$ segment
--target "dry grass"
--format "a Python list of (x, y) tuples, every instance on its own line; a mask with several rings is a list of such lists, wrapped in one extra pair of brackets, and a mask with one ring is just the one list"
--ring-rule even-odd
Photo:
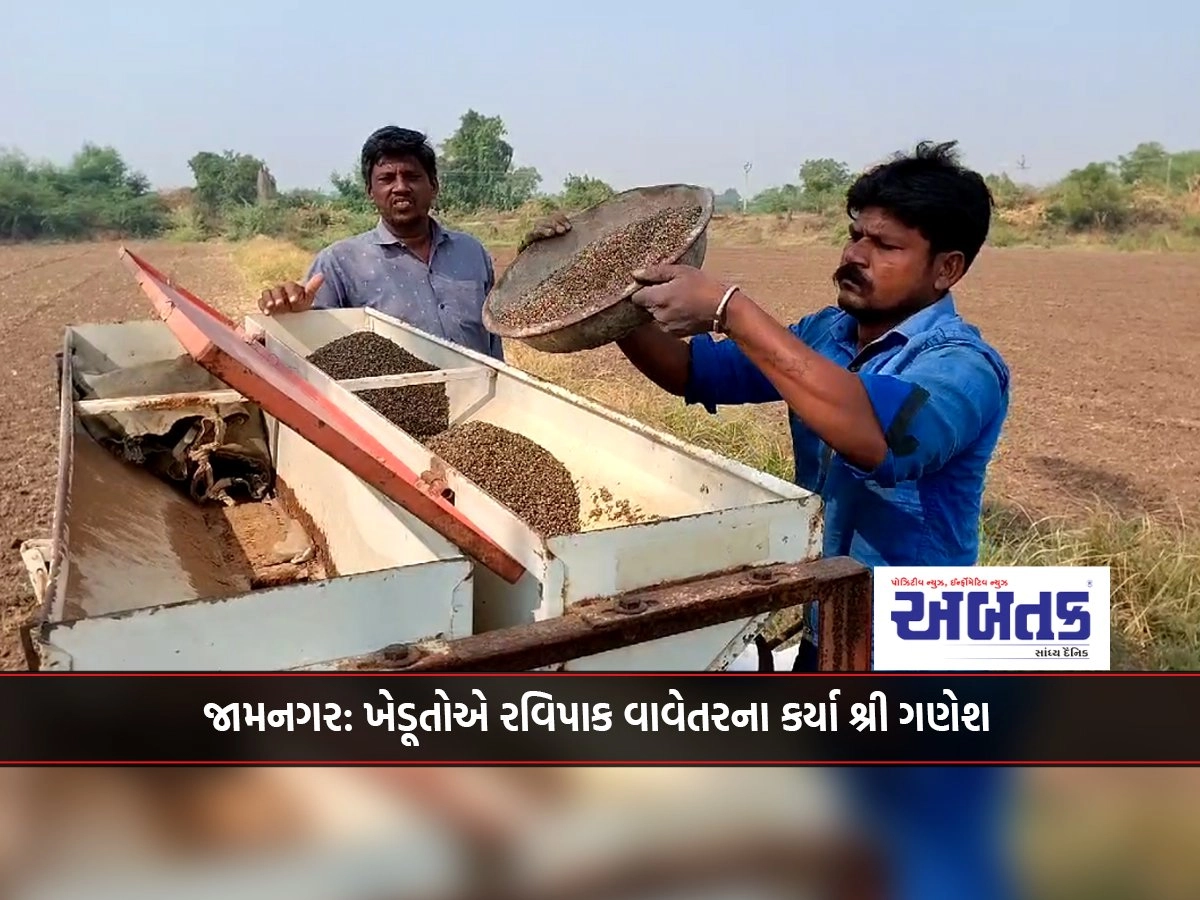
[(1018, 512), (993, 506), (987, 510), (981, 524), (983, 542), (981, 565), (1059, 565), (1108, 566), (1111, 572), (1113, 648), (1113, 667), (1119, 669), (1196, 669), (1200, 660), (1200, 532), (1188, 522), (1167, 523), (1145, 516), (1139, 519), (1125, 518), (1112, 509), (1096, 508), (1086, 517), (1032, 521)]
[(292, 244), (278, 239), (259, 236), (248, 241), (235, 245), (233, 251), (233, 260), (245, 279), (248, 294), (256, 295), (264, 289), (290, 280), (297, 281), (302, 280), (312, 262), (314, 254)]
[[(1200, 530), (1188, 522), (1165, 523), (1148, 518), (1130, 520), (1109, 509), (1096, 509), (1083, 518), (1033, 521), (1019, 510), (990, 504), (981, 523), (983, 546), (981, 563), (993, 565), (1105, 565), (1112, 569), (1113, 668), (1160, 669), (1200, 668)], [(540, 353), (511, 342), (506, 349), (510, 364), (702, 447), (787, 479), (793, 475), (790, 441), (782, 413), (760, 407), (722, 410), (716, 417), (664, 394), (623, 366), (608, 365), (591, 354), (566, 356)], [(312, 254), (284, 242), (258, 237), (234, 249), (234, 258), (246, 278), (248, 295), (255, 296), (266, 285), (304, 277)]]

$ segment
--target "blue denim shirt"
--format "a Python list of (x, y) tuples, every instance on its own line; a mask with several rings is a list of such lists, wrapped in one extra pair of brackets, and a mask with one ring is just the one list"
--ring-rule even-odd
[(482, 244), (471, 235), (446, 229), (433, 221), (432, 251), (428, 266), (380, 221), (373, 230), (339, 241), (320, 251), (309, 270), (308, 278), (319, 271), (326, 277), (314, 300), (314, 309), (369, 307), (396, 318), (420, 330), (503, 361), (503, 350), (500, 338), (487, 331), (482, 322), (482, 306), (495, 281), (492, 259)]
[[(1008, 411), (1010, 374), (1002, 358), (958, 312), (949, 294), (858, 351), (855, 320), (834, 306), (804, 318), (789, 329), (813, 350), (859, 374), (887, 440), (888, 452), (883, 464), (871, 471), (861, 470), (835, 452), (789, 411), (797, 485), (821, 495), (826, 506), (824, 548), (825, 556), (847, 555), (866, 565), (973, 565), (978, 559), (979, 523), (986, 470)], [(735, 343), (703, 335), (691, 340), (691, 370), (684, 399), (715, 412), (717, 406), (780, 401), (780, 394)]]
[[(1010, 376), (1005, 362), (957, 312), (950, 294), (859, 351), (854, 320), (835, 306), (806, 317), (789, 329), (813, 350), (859, 374), (887, 440), (888, 455), (878, 468), (865, 472), (839, 456), (793, 414), (789, 415), (798, 485), (820, 494), (826, 505), (825, 556), (849, 555), (865, 565), (973, 565), (978, 557), (978, 528), (986, 469), (1008, 411)], [(1016, 894), (1003, 852), (1003, 813), (1011, 778), (1004, 768), (919, 768), (875, 769), (864, 767), (843, 770), (856, 810), (878, 838), (894, 868), (891, 895), (906, 900), (1006, 900)], [(715, 412), (716, 406), (779, 401), (779, 393), (733, 341), (700, 336), (691, 341), (691, 371), (684, 399)]]

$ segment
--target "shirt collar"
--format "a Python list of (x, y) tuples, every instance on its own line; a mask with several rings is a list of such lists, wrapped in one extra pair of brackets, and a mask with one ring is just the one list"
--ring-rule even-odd
[[(403, 242), (392, 233), (380, 217), (372, 233), (374, 242), (380, 245), (396, 245), (405, 246)], [(450, 239), (450, 232), (441, 226), (436, 220), (431, 217), (432, 245), (437, 246)]]
[[(916, 335), (928, 330), (944, 319), (956, 317), (958, 315), (953, 295), (948, 292), (945, 296), (927, 307), (912, 315), (877, 339), (869, 346), (893, 339), (893, 335), (899, 336), (905, 343)], [(841, 311), (838, 325), (840, 338), (852, 347), (857, 348), (857, 322), (848, 314)]]

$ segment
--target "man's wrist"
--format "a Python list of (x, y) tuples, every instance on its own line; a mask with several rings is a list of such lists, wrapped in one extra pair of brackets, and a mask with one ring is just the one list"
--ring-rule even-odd
[(726, 311), (733, 294), (737, 289), (736, 285), (724, 285), (717, 283), (714, 287), (714, 301), (712, 308), (710, 332), (725, 333)]
[(728, 337), (733, 339), (743, 321), (747, 305), (752, 301), (735, 285), (719, 317), (721, 327), (718, 331)]

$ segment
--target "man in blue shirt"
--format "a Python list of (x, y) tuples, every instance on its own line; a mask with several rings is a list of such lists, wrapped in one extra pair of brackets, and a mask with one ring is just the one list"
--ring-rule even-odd
[[(721, 405), (786, 401), (793, 441), (797, 484), (821, 495), (826, 507), (824, 554), (851, 556), (866, 565), (971, 565), (977, 561), (979, 523), (986, 470), (1008, 410), (1010, 375), (1002, 358), (957, 311), (951, 291), (977, 257), (989, 229), (993, 201), (982, 177), (957, 165), (952, 144), (929, 145), (864, 173), (848, 190), (849, 237), (834, 275), (838, 302), (789, 326), (780, 323), (743, 292), (691, 267), (661, 265), (635, 275), (643, 287), (634, 297), (655, 319), (618, 344), (632, 363), (661, 388), (713, 412)], [(986, 900), (1007, 896), (997, 834), (1004, 769), (850, 770), (852, 791), (892, 858), (898, 897)]]
[[(436, 154), (422, 133), (389, 125), (371, 134), (361, 150), (361, 171), (366, 189), (381, 218), (372, 230), (337, 242), (317, 253), (303, 285), (291, 281), (264, 291), (258, 305), (265, 314), (345, 307), (371, 307), (423, 331), (502, 361), (504, 357), (500, 338), (487, 331), (482, 322), (482, 306), (495, 281), (491, 256), (475, 237), (443, 227), (429, 215), (439, 190)], [(538, 223), (521, 245), (564, 232), (570, 225), (561, 218)]]

